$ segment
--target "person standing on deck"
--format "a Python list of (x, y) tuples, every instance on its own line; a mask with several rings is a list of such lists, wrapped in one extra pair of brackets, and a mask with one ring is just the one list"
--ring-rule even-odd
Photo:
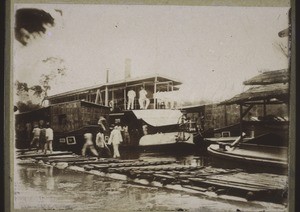
[(108, 144), (112, 144), (113, 148), (113, 156), (114, 158), (118, 158), (120, 157), (119, 148), (120, 143), (123, 142), (122, 136), (120, 130), (119, 125), (117, 124), (112, 131), (109, 138)]
[(33, 138), (30, 144), (30, 148), (31, 147), (35, 144), (36, 148), (37, 148), (37, 153), (39, 150), (39, 148), (43, 149), (41, 145), (40, 144), (40, 133), (41, 129), (39, 128), (37, 124), (36, 125), (35, 123), (34, 128), (32, 132), (33, 134)]
[(129, 90), (127, 94), (128, 98), (128, 102), (127, 109), (128, 110), (132, 109), (133, 111), (134, 107), (134, 102), (136, 95), (135, 91), (131, 89), (132, 90)]
[(150, 103), (150, 100), (146, 97), (147, 93), (147, 91), (143, 88), (145, 87), (141, 87), (141, 90), (139, 92), (139, 101), (140, 109), (147, 109)]
[(86, 156), (86, 152), (89, 148), (90, 151), (93, 155), (98, 157), (99, 155), (97, 151), (94, 146), (93, 142), (92, 141), (92, 134), (90, 133), (85, 133), (84, 136), (85, 144), (83, 145), (82, 152), (82, 156)]
[(50, 123), (47, 123), (46, 126), (46, 142), (44, 146), (44, 152), (46, 155), (48, 148), (50, 152), (51, 155), (53, 151), (52, 145), (53, 139), (53, 131), (50, 126)]

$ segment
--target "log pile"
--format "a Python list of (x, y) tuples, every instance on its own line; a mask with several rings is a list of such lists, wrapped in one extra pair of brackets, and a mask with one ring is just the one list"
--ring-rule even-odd
[(17, 152), (17, 157), (20, 163), (24, 160), (28, 159), (32, 159), (40, 164), (51, 165), (63, 169), (69, 167), (75, 167), (79, 170), (90, 173), (101, 173), (101, 176), (110, 177), (118, 175), (124, 177), (119, 179), (123, 179), (129, 182), (137, 183), (141, 182), (150, 186), (174, 187), (204, 194), (213, 192), (219, 196), (236, 196), (244, 198), (249, 201), (255, 200), (269, 202), (282, 203), (286, 201), (287, 197), (287, 176), (264, 173), (246, 173), (239, 169), (227, 169), (199, 166), (181, 165), (178, 161), (170, 160), (149, 161), (139, 160), (126, 160), (106, 158), (84, 157), (67, 152), (55, 152), (47, 155), (34, 153), (31, 151), (25, 152)]

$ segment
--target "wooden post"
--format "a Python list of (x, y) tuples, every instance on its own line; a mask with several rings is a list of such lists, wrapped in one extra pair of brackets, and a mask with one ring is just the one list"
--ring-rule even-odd
[(243, 132), (243, 123), (242, 125), (243, 117), (243, 106), (244, 105), (240, 104), (240, 136), (242, 136)]
[(263, 116), (265, 119), (266, 115), (266, 100), (263, 100)]
[(124, 93), (123, 91), (124, 95), (124, 110), (126, 110), (126, 86), (124, 89)]
[[(157, 86), (156, 88), (157, 79), (157, 75), (154, 80), (154, 90), (153, 97), (155, 95), (156, 98)], [(156, 109), (157, 100), (158, 99), (154, 98), (154, 109)]]
[(106, 85), (105, 90), (105, 106), (108, 106), (108, 94), (109, 96), (108, 92), (108, 88)]
[(227, 108), (225, 104), (224, 106), (224, 115), (225, 123), (224, 123), (226, 127), (228, 125), (227, 118)]
[(112, 90), (112, 100), (111, 101), (113, 102), (113, 106), (115, 102), (114, 95), (114, 90)]

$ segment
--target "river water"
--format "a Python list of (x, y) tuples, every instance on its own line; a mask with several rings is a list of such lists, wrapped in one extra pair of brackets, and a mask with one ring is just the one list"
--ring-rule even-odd
[[(195, 194), (163, 188), (150, 187), (138, 185), (85, 173), (76, 172), (71, 170), (60, 170), (50, 166), (48, 167), (36, 164), (17, 164), (15, 167), (15, 178), (14, 207), (23, 211), (27, 209), (37, 209), (38, 211), (49, 210), (64, 211), (68, 210), (101, 211), (273, 211), (287, 211), (286, 206), (279, 204), (256, 202), (248, 202), (240, 198), (227, 199), (222, 199), (215, 196), (208, 196), (199, 194)], [(181, 164), (203, 166), (210, 166), (212, 160), (207, 154), (176, 154), (150, 153), (134, 153), (124, 152), (123, 158), (150, 160), (156, 160), (173, 159), (179, 161)]]

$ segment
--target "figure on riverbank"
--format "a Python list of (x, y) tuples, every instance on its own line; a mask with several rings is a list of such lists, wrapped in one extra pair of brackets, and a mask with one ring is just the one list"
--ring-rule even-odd
[(45, 151), (46, 137), (46, 129), (43, 123), (45, 123), (40, 121), (40, 127), (39, 125), (40, 129), (39, 142), (40, 147), (43, 153)]
[(133, 111), (134, 107), (134, 100), (136, 96), (136, 94), (134, 90), (129, 90), (127, 94), (128, 98), (128, 102), (127, 109), (128, 110), (132, 109)]
[(150, 103), (150, 100), (146, 97), (147, 93), (147, 92), (144, 87), (141, 87), (141, 90), (139, 92), (139, 101), (140, 109), (147, 109)]
[(44, 146), (44, 152), (46, 155), (48, 149), (49, 150), (51, 155), (53, 151), (52, 143), (53, 141), (53, 131), (51, 127), (50, 128), (50, 123), (47, 123), (46, 126), (46, 142)]
[(40, 132), (41, 130), (37, 124), (35, 124), (34, 127), (33, 132), (32, 130), (33, 138), (30, 144), (30, 148), (31, 147), (34, 145), (36, 146), (37, 150), (38, 153), (39, 149), (43, 149), (41, 145), (40, 147)]
[(86, 156), (87, 150), (89, 150), (93, 155), (98, 157), (99, 155), (97, 151), (94, 146), (92, 139), (92, 134), (90, 133), (86, 133), (85, 132), (84, 137), (85, 142), (82, 149), (82, 156)]
[(117, 124), (116, 124), (110, 135), (109, 139), (108, 144), (112, 144), (113, 148), (113, 156), (114, 158), (118, 158), (120, 157), (119, 148), (120, 143), (123, 142), (122, 136), (120, 130), (120, 126)]

